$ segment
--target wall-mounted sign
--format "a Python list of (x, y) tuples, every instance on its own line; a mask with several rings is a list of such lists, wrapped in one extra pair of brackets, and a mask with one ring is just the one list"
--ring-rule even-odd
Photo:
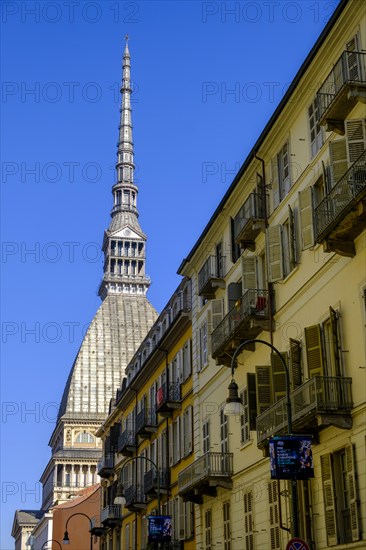
[(304, 480), (314, 477), (314, 472), (311, 443), (313, 437), (306, 435), (288, 435), (284, 436), (276, 436), (269, 439), (270, 468), (271, 479), (293, 479)]
[(172, 526), (171, 516), (147, 516), (148, 522), (148, 536), (149, 542), (170, 542), (171, 538)]

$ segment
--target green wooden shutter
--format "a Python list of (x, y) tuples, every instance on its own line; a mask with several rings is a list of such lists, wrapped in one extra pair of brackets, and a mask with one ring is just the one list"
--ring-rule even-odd
[(333, 354), (335, 366), (335, 372), (336, 376), (341, 376), (341, 372), (340, 351), (339, 353), (340, 348), (338, 334), (338, 316), (335, 310), (330, 306), (330, 317), (332, 336), (332, 344)]
[(272, 159), (271, 166), (271, 185), (273, 201), (273, 209), (275, 209), (278, 205), (280, 201), (279, 186), (278, 162), (278, 160), (277, 155)]
[(301, 357), (301, 343), (298, 341), (290, 338), (290, 373), (292, 389), (294, 389), (302, 385), (302, 380)]
[(265, 410), (272, 404), (272, 396), (271, 373), (271, 366), (255, 366), (256, 376), (256, 394), (257, 410), (258, 414), (262, 413)]
[(293, 209), (288, 204), (289, 216), (289, 257), (290, 269), (293, 270), (297, 263), (296, 237), (295, 221)]
[(347, 148), (346, 140), (347, 139), (343, 138), (330, 142), (329, 147), (331, 167), (332, 181), (332, 187), (338, 182), (348, 169)]
[(281, 546), (280, 533), (280, 511), (279, 492), (278, 488), (279, 484), (278, 480), (268, 482), (268, 500), (269, 508), (270, 530), (270, 550), (280, 550)]
[(325, 516), (325, 522), (327, 537), (327, 542), (329, 546), (337, 545), (336, 513), (335, 512), (335, 500), (333, 479), (332, 466), (332, 458), (330, 453), (320, 456), (324, 504)]
[(249, 418), (249, 422), (250, 430), (256, 430), (257, 405), (256, 390), (256, 375), (253, 373), (247, 373), (247, 386), (248, 396)]
[(283, 258), (282, 235), (282, 227), (279, 225), (275, 226), (267, 227), (266, 234), (267, 260), (268, 262), (268, 278), (269, 282), (275, 282), (280, 280), (284, 278), (283, 269)]
[(349, 165), (351, 165), (358, 159), (365, 149), (365, 122), (361, 119), (359, 120), (350, 120), (346, 121), (346, 126), (347, 148), (348, 155)]
[(242, 257), (242, 267), (243, 289), (243, 293), (248, 289), (257, 289), (256, 276), (256, 256), (251, 256), (249, 257)]
[(345, 447), (346, 462), (347, 476), (347, 480), (349, 495), (350, 517), (351, 521), (352, 541), (358, 541), (360, 537), (360, 528), (358, 511), (357, 494), (355, 471), (355, 464), (354, 449), (352, 444)]
[(310, 489), (310, 480), (303, 480), (297, 483), (297, 488), (300, 495), (301, 493), (302, 500), (301, 504), (302, 504), (301, 510), (302, 516), (302, 528), (301, 537), (307, 542), (309, 547), (313, 549), (312, 540), (313, 539), (312, 532), (312, 507)]
[(301, 238), (302, 250), (308, 249), (314, 245), (314, 235), (313, 212), (313, 187), (309, 187), (304, 190), (299, 192), (298, 196), (299, 200), (300, 219), (301, 233)]
[[(278, 354), (274, 353), (271, 356), (272, 387), (273, 387), (274, 402), (278, 401), (282, 398), (286, 396), (286, 372), (284, 368), (283, 364)], [(283, 352), (281, 355), (287, 366), (287, 353)]]
[(314, 326), (305, 327), (305, 339), (306, 351), (308, 370), (309, 377), (320, 376), (324, 376), (324, 370), (322, 349), (321, 338), (320, 325), (312, 325)]

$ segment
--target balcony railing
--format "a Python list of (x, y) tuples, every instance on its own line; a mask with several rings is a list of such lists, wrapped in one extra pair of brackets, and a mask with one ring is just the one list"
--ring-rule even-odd
[(104, 478), (109, 476), (113, 474), (114, 468), (114, 455), (112, 454), (107, 454), (106, 456), (102, 457), (102, 458), (98, 463), (97, 468), (97, 472), (99, 476)]
[(170, 416), (174, 409), (179, 409), (181, 406), (181, 388), (179, 382), (173, 382), (169, 383), (165, 382), (158, 390), (156, 396), (156, 412), (164, 416)]
[(124, 492), (124, 497), (125, 495), (126, 502), (125, 506), (131, 511), (137, 511), (142, 509), (146, 507), (147, 500), (145, 495), (143, 486), (139, 484), (135, 485), (132, 485), (126, 488)]
[(254, 241), (259, 234), (264, 228), (265, 213), (266, 211), (263, 194), (253, 192), (248, 197), (234, 219), (234, 237), (236, 242), (242, 246), (242, 248), (249, 248), (251, 251), (255, 249)]
[(213, 298), (215, 295), (215, 290), (218, 288), (225, 288), (225, 281), (223, 280), (226, 273), (225, 269), (226, 267), (226, 258), (222, 257), (218, 260), (217, 256), (210, 255), (207, 259), (200, 271), (198, 275), (198, 291), (199, 295), (209, 298)]
[(108, 526), (114, 526), (120, 524), (122, 520), (122, 510), (120, 505), (109, 505), (102, 509), (101, 514), (101, 523)]
[[(320, 243), (336, 228), (339, 240), (341, 236), (343, 241), (351, 240), (353, 242), (354, 238), (360, 234), (366, 226), (365, 215), (358, 216), (354, 207), (366, 194), (366, 151), (364, 151), (351, 167), (335, 185), (330, 192), (326, 195), (315, 209), (314, 219), (315, 223), (316, 242)], [(352, 220), (345, 220), (345, 215), (350, 213)], [(345, 228), (342, 231), (342, 222)]]
[(126, 456), (130, 456), (135, 451), (136, 446), (135, 429), (125, 429), (120, 435), (118, 439), (118, 452)]
[(366, 55), (364, 52), (344, 51), (323, 83), (317, 94), (318, 107), (320, 123), (323, 124), (328, 120), (344, 120), (359, 99), (360, 94), (364, 96), (366, 87), (365, 68)]
[(231, 478), (233, 474), (233, 453), (227, 453), (207, 452), (182, 471), (178, 477), (178, 493), (186, 500), (190, 500), (198, 503), (202, 501), (202, 494), (216, 496), (216, 487), (220, 486), (229, 490), (232, 486)]
[(135, 428), (136, 426), (136, 435), (139, 435), (141, 437), (150, 437), (152, 433), (156, 432), (157, 428), (157, 417), (155, 408), (144, 408), (137, 414)]
[[(332, 424), (342, 428), (349, 428), (353, 425), (349, 414), (352, 408), (351, 378), (329, 377), (315, 376), (291, 392), (292, 418), (293, 428), (295, 432), (300, 430), (305, 433), (319, 430)], [(287, 415), (286, 398), (282, 398), (257, 417), (256, 425), (257, 429), (257, 443), (260, 448), (270, 436), (287, 432)]]
[[(148, 495), (156, 495), (158, 490), (158, 476), (156, 468), (152, 468), (144, 474), (144, 493)], [(166, 492), (169, 486), (169, 470), (170, 469), (166, 468), (159, 469), (160, 483), (160, 491)]]
[(269, 310), (269, 292), (265, 290), (253, 289), (248, 289), (223, 319), (212, 333), (211, 337), (212, 349), (212, 357), (225, 365), (230, 358), (227, 353), (231, 351), (238, 340), (254, 338), (263, 330), (268, 330)]

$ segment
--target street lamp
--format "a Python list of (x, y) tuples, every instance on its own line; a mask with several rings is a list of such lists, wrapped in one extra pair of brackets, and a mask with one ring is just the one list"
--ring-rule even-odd
[[(292, 410), (290, 394), (290, 379), (288, 367), (281, 353), (271, 344), (263, 340), (257, 339), (249, 339), (241, 343), (235, 350), (231, 360), (231, 375), (232, 379), (229, 385), (229, 393), (224, 410), (224, 415), (235, 415), (237, 416), (243, 414), (243, 405), (238, 394), (238, 387), (234, 378), (234, 373), (236, 366), (236, 359), (239, 354), (247, 344), (254, 343), (261, 343), (271, 348), (271, 350), (278, 355), (282, 363), (285, 372), (286, 388), (287, 425), (287, 431), (290, 436), (292, 433)], [(291, 481), (291, 513), (292, 533), (293, 537), (298, 537), (299, 533), (298, 516), (297, 512), (298, 504), (296, 479), (292, 478)]]
[(116, 495), (114, 500), (114, 504), (119, 504), (124, 507), (126, 503), (126, 499), (123, 491), (122, 474), (124, 469), (129, 462), (136, 460), (144, 460), (152, 464), (152, 466), (156, 469), (157, 473), (157, 509), (159, 517), (160, 515), (160, 501), (161, 497), (160, 492), (160, 478), (159, 471), (158, 467), (154, 461), (149, 458), (142, 456), (138, 456), (136, 457), (132, 457), (127, 460), (123, 465), (120, 471), (120, 480), (118, 484), (117, 489)]
[(70, 541), (67, 529), (68, 523), (72, 517), (79, 515), (86, 517), (89, 520), (90, 524), (90, 550), (92, 550), (93, 544), (93, 536), (92, 532), (93, 524), (91, 519), (87, 514), (79, 512), (80, 513), (75, 513), (73, 514), (67, 519), (65, 527), (65, 531), (63, 541), (62, 541), (64, 545), (66, 545), (70, 544)]
[(62, 550), (62, 546), (61, 546), (60, 542), (54, 539), (50, 539), (46, 541), (45, 541), (41, 547), (41, 550), (44, 550), (47, 543), (49, 542), (53, 542), (57, 543), (61, 550)]

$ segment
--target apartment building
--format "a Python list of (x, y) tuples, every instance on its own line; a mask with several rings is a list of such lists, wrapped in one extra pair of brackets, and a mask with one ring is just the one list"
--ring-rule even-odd
[[(194, 450), (193, 437), (191, 319), (191, 285), (189, 279), (184, 278), (142, 343), (126, 369), (126, 376), (108, 417), (97, 434), (103, 439), (104, 455), (98, 466), (98, 473), (102, 480), (101, 526), (105, 529), (101, 541), (101, 550), (109, 550), (135, 548), (148, 548), (148, 517), (155, 515), (172, 515), (172, 527), (170, 548), (181, 548), (193, 550), (195, 546), (194, 506), (190, 501), (185, 502), (178, 494), (178, 476), (192, 463)], [(114, 501), (123, 493), (124, 507)]]
[[(366, 91), (366, 11), (363, 1), (341, 1), (199, 238), (177, 272), (192, 280), (192, 301), (194, 462), (178, 476), (178, 493), (184, 501), (195, 503), (195, 548), (234, 550), (284, 550), (297, 521), (299, 534), (312, 549), (341, 548), (364, 548), (366, 537), (366, 461), (365, 457), (366, 367), (366, 213), (366, 138), (365, 115)], [(269, 437), (288, 433), (286, 391), (290, 390), (293, 433), (311, 435), (315, 478), (296, 483), (297, 506), (295, 518), (292, 509), (293, 487), (289, 481), (271, 479), (268, 452)], [(237, 418), (224, 415), (224, 408), (232, 375), (230, 369), (235, 349), (249, 339), (234, 363), (236, 380), (243, 405), (243, 414)], [(287, 384), (282, 358), (289, 370), (289, 388)]]

